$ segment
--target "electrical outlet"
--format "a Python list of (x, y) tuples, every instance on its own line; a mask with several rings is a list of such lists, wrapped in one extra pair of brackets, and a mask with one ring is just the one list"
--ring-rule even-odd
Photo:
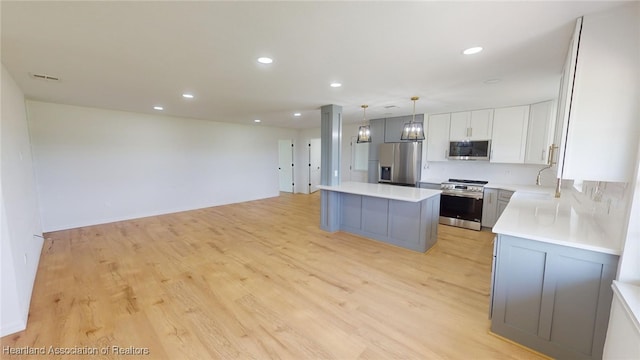
[(25, 265), (27, 265), (28, 259), (26, 252), (24, 255), (24, 261)]

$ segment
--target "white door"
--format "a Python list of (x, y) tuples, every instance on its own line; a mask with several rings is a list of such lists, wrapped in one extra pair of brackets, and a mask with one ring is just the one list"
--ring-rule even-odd
[(279, 150), (279, 160), (278, 164), (279, 178), (279, 190), (283, 192), (293, 192), (293, 145), (292, 140), (278, 140)]
[(350, 181), (359, 182), (367, 182), (368, 172), (368, 165), (369, 143), (357, 143), (357, 137), (351, 137), (351, 153), (350, 176)]
[(310, 139), (308, 149), (309, 147), (309, 193), (312, 193), (318, 190), (317, 186), (320, 185), (321, 173), (321, 138), (316, 138), (314, 139)]

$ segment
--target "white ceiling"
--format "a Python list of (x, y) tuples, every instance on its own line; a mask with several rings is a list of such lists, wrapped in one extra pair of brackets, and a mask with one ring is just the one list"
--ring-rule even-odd
[[(412, 112), (411, 96), (418, 96), (417, 113), (430, 113), (524, 104), (550, 99), (556, 96), (563, 61), (576, 17), (620, 5), (612, 1), (522, 2), (322, 2), (146, 2), (12, 2), (3, 0), (1, 4), (2, 28), (2, 61), (28, 98), (52, 102), (146, 113), (159, 113), (152, 106), (162, 104), (166, 115), (251, 124), (254, 119), (262, 119), (261, 125), (300, 128), (319, 127), (319, 107), (328, 104), (343, 105), (344, 122), (362, 121), (361, 104), (368, 104), (367, 118), (406, 115)], [(28, 73), (43, 73), (61, 78), (58, 83), (31, 78)], [(484, 47), (484, 52), (471, 56), (461, 55), (462, 49), (477, 45)], [(260, 55), (274, 58), (274, 64), (265, 65), (255, 62)], [(182, 99), (182, 92), (193, 92), (195, 100)], [(341, 88), (328, 87), (334, 80), (343, 83)], [(484, 84), (487, 79), (501, 79), (498, 84)], [(302, 117), (294, 118), (293, 112), (302, 112)]]

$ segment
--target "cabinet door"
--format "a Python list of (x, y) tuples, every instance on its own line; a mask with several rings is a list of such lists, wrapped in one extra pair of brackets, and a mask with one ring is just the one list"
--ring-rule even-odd
[[(388, 118), (385, 119), (385, 133), (384, 142), (408, 142), (408, 140), (401, 140), (401, 137), (404, 126), (404, 124), (412, 121), (413, 117), (412, 115), (398, 117)], [(415, 118), (415, 122), (423, 125), (424, 121), (424, 114), (416, 114)]]
[(470, 129), (469, 134), (469, 140), (487, 140), (491, 139), (492, 133), (494, 114), (494, 109), (483, 109), (481, 110), (477, 110), (471, 111), (470, 123), (469, 124)]
[(498, 190), (485, 188), (484, 191), (482, 217), (481, 221), (483, 226), (492, 228), (495, 224), (497, 220), (497, 204)]
[(537, 337), (540, 319), (540, 312), (542, 308), (542, 298), (544, 283), (547, 252), (544, 246), (540, 243), (502, 235), (498, 235), (499, 239), (499, 246), (497, 250), (494, 296), (494, 305), (492, 321), (492, 330), (499, 334), (529, 335)]
[(496, 333), (554, 358), (567, 359), (601, 359), (612, 297), (611, 285), (617, 268), (618, 256), (499, 234), (499, 239), (496, 260), (492, 324), (491, 329)]
[(448, 113), (444, 114), (430, 115), (428, 121), (427, 136), (427, 161), (447, 161), (447, 158), (449, 146), (449, 135), (451, 114)]
[(529, 105), (521, 106), (501, 108), (495, 109), (493, 123), (493, 130), (491, 148), (492, 152), (490, 161), (494, 163), (524, 163), (528, 122), (529, 118)]
[(499, 200), (497, 203), (497, 208), (496, 221), (498, 220), (501, 215), (504, 211), (508, 204), (508, 201)]
[(553, 111), (554, 103), (552, 100), (530, 105), (530, 112), (529, 119), (526, 142), (525, 160), (523, 161), (527, 164), (536, 164), (545, 165), (549, 163), (548, 154), (549, 147), (553, 141), (553, 133), (555, 126), (555, 117)]
[(449, 137), (451, 141), (457, 141), (462, 140), (469, 139), (469, 128), (471, 116), (471, 112), (459, 112), (451, 113), (450, 122), (450, 133)]
[(546, 339), (555, 344), (568, 350), (567, 354), (554, 354), (559, 358), (575, 358), (572, 353), (576, 353), (598, 359), (602, 356), (612, 297), (611, 285), (615, 275), (618, 260), (618, 256), (565, 247), (555, 247), (549, 254), (547, 260), (542, 312), (538, 336)]
[(640, 129), (638, 102), (640, 95), (640, 31), (638, 31), (638, 2), (608, 11), (584, 16), (580, 36), (570, 111), (563, 174), (563, 178), (617, 182), (629, 182), (637, 165), (635, 158), (638, 150), (638, 136)]
[(565, 157), (566, 139), (568, 130), (569, 118), (569, 110), (571, 102), (571, 95), (573, 88), (573, 84), (575, 72), (575, 67), (577, 60), (578, 45), (582, 24), (582, 18), (578, 18), (570, 44), (563, 69), (558, 100), (558, 104), (556, 116), (556, 125), (554, 143), (560, 147), (554, 155), (554, 161), (557, 165), (557, 177), (562, 179)]

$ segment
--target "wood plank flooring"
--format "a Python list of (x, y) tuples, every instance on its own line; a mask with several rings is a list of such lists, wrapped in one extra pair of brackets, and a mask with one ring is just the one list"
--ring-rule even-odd
[[(540, 359), (538, 355), (488, 334), (489, 322), (487, 318), (493, 234), (440, 226), (437, 245), (424, 254), (344, 233), (327, 233), (319, 229), (319, 195), (283, 194), (275, 198), (56, 232), (47, 234), (34, 289), (27, 330), (1, 339), (1, 347), (23, 347), (98, 350), (97, 356), (11, 356), (0, 354), (2, 358), (38, 359), (49, 358), (72, 359), (89, 358), (200, 359)], [(133, 352), (139, 355), (124, 355), (114, 350)]]

